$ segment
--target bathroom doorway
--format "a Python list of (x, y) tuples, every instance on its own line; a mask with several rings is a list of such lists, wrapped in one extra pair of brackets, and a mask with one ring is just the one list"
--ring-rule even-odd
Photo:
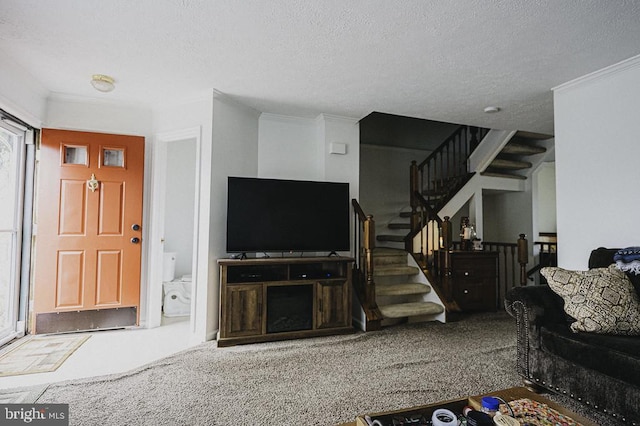
[(198, 231), (198, 213), (199, 203), (197, 195), (199, 191), (198, 159), (199, 151), (199, 131), (160, 135), (154, 142), (149, 254), (149, 277), (147, 289), (147, 321), (145, 325), (150, 328), (189, 320), (191, 329), (194, 324), (194, 311), (193, 302), (196, 291), (198, 255), (197, 239)]
[(174, 320), (189, 317), (193, 271), (193, 250), (195, 191), (196, 139), (190, 139), (167, 142), (167, 164), (165, 176), (164, 241), (163, 270), (163, 321)]

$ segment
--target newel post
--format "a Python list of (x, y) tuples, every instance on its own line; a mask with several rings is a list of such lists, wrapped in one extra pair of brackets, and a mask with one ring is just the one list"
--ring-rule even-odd
[(442, 269), (439, 273), (441, 274), (441, 281), (445, 295), (448, 300), (453, 300), (451, 277), (452, 273), (451, 262), (451, 255), (450, 251), (452, 247), (453, 240), (452, 239), (452, 228), (449, 216), (445, 216), (443, 222), (441, 223), (442, 253), (440, 256)]
[(518, 254), (518, 261), (520, 265), (520, 285), (525, 286), (527, 282), (526, 266), (528, 262), (528, 242), (524, 234), (519, 234), (519, 238), (517, 242)]
[(452, 243), (452, 231), (451, 224), (449, 216), (445, 216), (443, 221), (441, 224), (441, 228), (442, 248), (445, 250), (450, 250)]
[(363, 240), (366, 268), (366, 279), (365, 288), (366, 306), (371, 307), (376, 305), (375, 288), (373, 277), (374, 272), (373, 251), (375, 247), (375, 222), (372, 215), (367, 215), (367, 217), (363, 224)]

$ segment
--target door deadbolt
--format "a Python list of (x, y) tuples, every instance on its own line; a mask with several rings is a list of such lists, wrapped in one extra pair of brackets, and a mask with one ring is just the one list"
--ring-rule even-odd
[(136, 231), (140, 230), (140, 225), (138, 224), (134, 224), (131, 226), (132, 230)]
[(131, 238), (131, 243), (136, 244), (137, 244), (141, 241), (140, 240), (138, 237), (135, 237)]

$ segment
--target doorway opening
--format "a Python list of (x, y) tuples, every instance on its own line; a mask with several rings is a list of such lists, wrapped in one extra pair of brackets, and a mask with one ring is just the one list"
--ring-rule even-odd
[(188, 320), (191, 313), (191, 301), (193, 278), (193, 257), (195, 214), (196, 170), (196, 139), (191, 139), (166, 142), (166, 164), (164, 194), (165, 206), (164, 210), (163, 255), (163, 301), (162, 305), (163, 322), (170, 322), (182, 319)]
[(193, 337), (196, 328), (198, 279), (201, 252), (199, 248), (200, 184), (200, 128), (194, 128), (156, 135), (153, 146), (152, 183), (150, 210), (150, 223), (148, 275), (148, 284), (146, 288), (145, 327), (152, 328), (171, 324), (188, 322), (189, 337)]

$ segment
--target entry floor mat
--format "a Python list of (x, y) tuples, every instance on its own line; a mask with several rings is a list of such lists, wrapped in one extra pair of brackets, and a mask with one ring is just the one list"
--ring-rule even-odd
[(0, 377), (39, 373), (55, 371), (71, 354), (87, 340), (91, 336), (63, 335), (56, 335), (52, 336), (46, 336), (26, 337), (13, 346), (8, 348), (6, 352), (0, 354)]

